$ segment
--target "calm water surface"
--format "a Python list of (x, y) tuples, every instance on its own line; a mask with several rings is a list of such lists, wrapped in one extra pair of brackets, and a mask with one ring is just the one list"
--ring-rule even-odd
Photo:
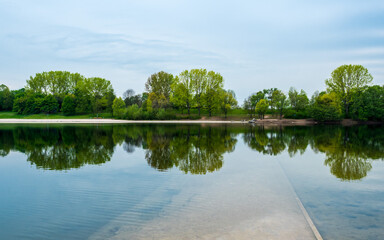
[[(273, 171), (273, 164), (278, 164), (283, 170), (324, 239), (384, 239), (384, 126), (360, 126), (270, 127), (239, 125), (32, 125), (16, 125), (2, 124), (0, 128), (0, 239), (104, 239), (123, 233), (127, 236), (155, 237), (159, 233), (156, 227), (161, 224), (173, 224), (185, 221), (187, 225), (199, 227), (203, 230), (204, 221), (210, 222), (210, 227), (230, 227), (236, 217), (219, 214), (219, 209), (232, 208), (246, 211), (248, 203), (236, 200), (237, 197), (252, 202), (252, 197), (260, 194), (252, 186), (259, 184), (265, 185), (272, 184), (269, 178)], [(181, 224), (179, 229), (175, 226), (172, 231), (187, 231)], [(238, 191), (236, 196), (229, 195), (233, 191)], [(147, 235), (138, 235), (145, 230)], [(222, 201), (229, 198), (234, 201)], [(214, 220), (208, 218), (215, 216)]]

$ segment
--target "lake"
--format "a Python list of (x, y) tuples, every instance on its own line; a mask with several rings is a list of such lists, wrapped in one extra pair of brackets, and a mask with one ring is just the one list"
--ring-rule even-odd
[(384, 126), (353, 126), (345, 127), (337, 125), (311, 126), (254, 126), (246, 124), (211, 125), (207, 124), (105, 124), (101, 125), (19, 124), (0, 124), (0, 239), (235, 239), (247, 239), (264, 236), (269, 238), (304, 239), (311, 232), (297, 202), (298, 197), (323, 239), (384, 239)]

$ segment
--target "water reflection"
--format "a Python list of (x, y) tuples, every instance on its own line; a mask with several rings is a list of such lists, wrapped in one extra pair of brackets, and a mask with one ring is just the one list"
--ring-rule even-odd
[(229, 130), (227, 126), (221, 127), (194, 125), (180, 125), (176, 126), (166, 125), (148, 125), (137, 127), (116, 126), (117, 132), (124, 140), (123, 147), (126, 152), (130, 153), (134, 151), (136, 147), (145, 149), (145, 159), (150, 166), (160, 171), (164, 171), (174, 167), (178, 168), (185, 173), (200, 174), (204, 174), (218, 170), (223, 166), (223, 153), (234, 151), (237, 140), (236, 135)]
[(362, 126), (344, 127), (331, 125), (329, 126), (301, 127), (266, 127), (262, 126), (250, 127), (243, 135), (244, 142), (252, 149), (264, 154), (273, 155), (278, 155), (286, 150), (292, 158), (296, 153), (303, 154), (309, 145), (314, 152), (325, 153), (324, 165), (330, 167), (330, 171), (333, 175), (342, 180), (358, 180), (365, 177), (372, 167), (371, 162), (378, 159), (384, 160), (384, 127)]
[(39, 168), (54, 170), (66, 170), (80, 167), (86, 164), (101, 164), (111, 160), (116, 145), (121, 145), (128, 154), (134, 152), (136, 148), (143, 149), (148, 165), (160, 171), (165, 171), (173, 168), (177, 168), (185, 173), (202, 174), (219, 170), (223, 165), (223, 154), (234, 151), (239, 136), (241, 136), (245, 144), (250, 148), (260, 153), (274, 156), (287, 151), (292, 158), (297, 154), (303, 154), (309, 147), (315, 152), (325, 153), (324, 165), (328, 166), (332, 174), (341, 180), (356, 180), (364, 178), (371, 169), (373, 160), (384, 159), (384, 127), (364, 126), (343, 127), (339, 126), (291, 127), (273, 127), (241, 125), (130, 125), (73, 126), (67, 125), (42, 125), (24, 126), (20, 125), (8, 126), (0, 125), (0, 156), (7, 156), (11, 150), (25, 153), (29, 162)]

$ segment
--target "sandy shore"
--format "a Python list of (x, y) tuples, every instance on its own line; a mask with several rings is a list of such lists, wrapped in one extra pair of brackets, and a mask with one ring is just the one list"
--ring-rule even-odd
[[(105, 119), (0, 119), (0, 124), (29, 123), (41, 123), (45, 124), (56, 123), (84, 124), (119, 124), (146, 123), (156, 123), (179, 124), (201, 123), (218, 124), (248, 124), (248, 121), (240, 121), (218, 120), (127, 120)], [(265, 119), (263, 120), (257, 120), (256, 124), (267, 125), (311, 125), (316, 124), (314, 121), (302, 119), (281, 119), (283, 120), (275, 119)]]

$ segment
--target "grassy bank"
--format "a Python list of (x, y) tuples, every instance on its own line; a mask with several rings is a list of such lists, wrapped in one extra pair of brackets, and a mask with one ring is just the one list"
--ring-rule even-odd
[[(83, 119), (96, 118), (97, 116), (98, 115), (92, 114), (84, 114), (80, 115), (66, 116), (60, 113), (52, 114), (40, 114), (24, 115), (20, 115), (14, 112), (10, 112), (6, 111), (8, 112), (0, 112), (0, 119), (14, 118), (17, 119)], [(98, 116), (99, 118), (112, 118), (112, 115), (109, 113), (99, 113)]]
[[(192, 109), (189, 117), (186, 110), (182, 111), (184, 112), (173, 110), (167, 110), (167, 112), (176, 116), (176, 119), (185, 119), (196, 120), (201, 119), (206, 120), (238, 120), (249, 119), (249, 117), (244, 110), (238, 109), (230, 110), (227, 115), (227, 119), (225, 117), (223, 113), (217, 112), (213, 117), (208, 117), (208, 112), (202, 110), (200, 118), (196, 109)], [(0, 111), (0, 119), (7, 119), (11, 118), (18, 119), (85, 119), (96, 118), (97, 116), (96, 114), (86, 114), (66, 116), (61, 113), (50, 114), (46, 114), (40, 113), (42, 114), (20, 115), (15, 112), (7, 111)], [(113, 118), (112, 113), (99, 113), (98, 117), (103, 118)]]

